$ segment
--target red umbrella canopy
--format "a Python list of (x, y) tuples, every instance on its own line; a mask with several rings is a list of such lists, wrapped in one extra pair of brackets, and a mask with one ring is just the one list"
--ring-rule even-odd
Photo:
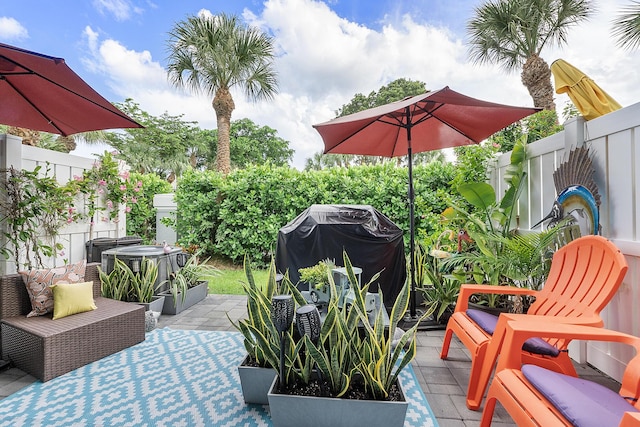
[(0, 124), (2, 124), (64, 135), (103, 129), (128, 128), (138, 128), (143, 127), (110, 103), (93, 89), (68, 67), (63, 59), (44, 55), (0, 43)]
[(314, 126), (323, 139), (325, 146), (324, 153), (369, 155), (391, 157), (407, 155), (410, 140), (412, 152), (416, 153), (478, 143), (507, 126), (541, 109), (535, 108), (517, 107), (484, 101), (461, 94), (447, 87), (445, 88), (334, 119)]

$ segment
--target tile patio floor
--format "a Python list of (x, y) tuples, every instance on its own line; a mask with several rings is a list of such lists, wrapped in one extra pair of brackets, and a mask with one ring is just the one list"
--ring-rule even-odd
[[(427, 399), (440, 427), (467, 427), (478, 426), (481, 413), (468, 410), (465, 405), (465, 394), (470, 366), (470, 360), (468, 352), (454, 336), (448, 360), (440, 360), (439, 353), (443, 337), (443, 331), (420, 331), (417, 338), (418, 354), (413, 362), (413, 366)], [(193, 307), (175, 316), (165, 315), (161, 316), (158, 327), (170, 327), (176, 329), (221, 330), (235, 330), (228, 320), (227, 313), (231, 319), (239, 319), (245, 316), (245, 297), (232, 295), (209, 295), (206, 299)], [(0, 372), (0, 399), (5, 397), (32, 383), (34, 378), (15, 368), (10, 368)], [(577, 365), (578, 374), (582, 377), (597, 381), (617, 391), (620, 385), (589, 366)], [(502, 427), (515, 425), (507, 413), (498, 404), (492, 426)]]

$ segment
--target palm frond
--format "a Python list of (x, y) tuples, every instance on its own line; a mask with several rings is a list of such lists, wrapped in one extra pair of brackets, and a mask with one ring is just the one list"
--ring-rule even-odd
[(621, 47), (631, 50), (640, 46), (640, 2), (636, 1), (632, 1), (632, 4), (628, 5), (622, 9), (620, 14), (613, 22), (613, 35), (617, 40), (617, 44)]

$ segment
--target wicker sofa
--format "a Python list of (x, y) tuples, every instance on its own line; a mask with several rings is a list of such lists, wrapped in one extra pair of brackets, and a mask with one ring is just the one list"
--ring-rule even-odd
[(17, 274), (8, 275), (0, 277), (0, 356), (16, 367), (30, 374), (44, 382), (143, 341), (145, 337), (145, 310), (143, 306), (100, 297), (100, 282), (97, 268), (99, 262), (86, 265), (85, 281), (93, 281), (93, 292), (97, 310), (72, 315), (53, 321), (51, 315), (27, 318), (26, 314), (32, 309), (22, 277)]

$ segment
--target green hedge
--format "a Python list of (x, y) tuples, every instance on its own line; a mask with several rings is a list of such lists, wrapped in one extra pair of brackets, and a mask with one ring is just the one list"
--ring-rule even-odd
[[(235, 171), (224, 177), (214, 172), (188, 172), (180, 180), (176, 193), (178, 208), (177, 229), (181, 244), (185, 246), (196, 245), (204, 249), (207, 253), (219, 255), (240, 263), (246, 253), (258, 264), (267, 263), (274, 252), (279, 229), (313, 204), (360, 204), (371, 205), (387, 216), (403, 230), (409, 230), (407, 168), (395, 167), (390, 161), (382, 165), (335, 168), (318, 171), (300, 171), (286, 167), (258, 166)], [(414, 167), (415, 206), (416, 228), (418, 236), (430, 234), (434, 230), (438, 216), (447, 206), (443, 195), (451, 193), (449, 185), (455, 173), (454, 165), (448, 163), (432, 162), (427, 165)]]
[(143, 243), (148, 244), (155, 243), (156, 235), (156, 213), (157, 209), (153, 207), (153, 199), (155, 194), (170, 193), (173, 191), (171, 184), (155, 174), (142, 174), (133, 172), (130, 177), (126, 184), (128, 196), (132, 198), (128, 204), (131, 210), (127, 215), (126, 226), (127, 235), (132, 236), (136, 235), (143, 239)]

